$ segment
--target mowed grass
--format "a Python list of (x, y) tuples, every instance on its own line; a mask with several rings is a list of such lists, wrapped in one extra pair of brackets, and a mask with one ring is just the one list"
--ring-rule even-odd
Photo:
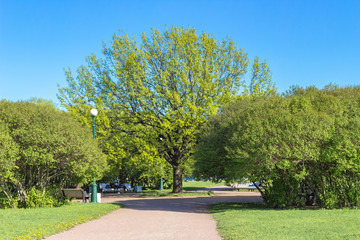
[(185, 196), (196, 196), (213, 195), (214, 193), (210, 191), (202, 192), (194, 192), (192, 191), (201, 190), (209, 187), (220, 186), (225, 185), (225, 182), (223, 181), (219, 183), (215, 183), (210, 181), (184, 181), (183, 184), (183, 192), (181, 193), (171, 193), (172, 189), (164, 189), (163, 191), (157, 190), (144, 190), (141, 194), (141, 196), (146, 197), (157, 197), (172, 196), (176, 197)]
[(210, 195), (214, 195), (214, 193), (210, 191), (204, 192), (188, 192), (176, 193), (172, 193), (171, 190), (162, 190), (164, 191), (156, 190), (150, 190), (142, 192), (140, 196), (145, 197), (161, 197), (170, 196), (174, 197), (191, 196), (201, 196)]
[(226, 185), (225, 181), (222, 181), (218, 183), (216, 183), (209, 181), (184, 181), (183, 184), (183, 188), (185, 191), (189, 191), (200, 190), (206, 188), (218, 186), (222, 186)]
[(343, 209), (327, 210), (323, 209), (311, 210), (302, 210), (298, 209), (288, 210), (281, 210), (271, 209), (259, 204), (246, 204), (232, 203), (230, 204), (221, 204), (213, 205), (211, 211), (217, 223), (217, 227), (220, 235), (226, 240), (245, 239), (277, 239), (334, 239), (360, 239), (360, 210), (352, 209)]
[(65, 205), (60, 207), (48, 208), (22, 209), (0, 209), (0, 239), (41, 239), (54, 234), (71, 228), (77, 225), (85, 222), (89, 220), (95, 219), (117, 209), (121, 208), (121, 205), (117, 204), (111, 204), (103, 203), (99, 204), (83, 203), (73, 203), (70, 205)]

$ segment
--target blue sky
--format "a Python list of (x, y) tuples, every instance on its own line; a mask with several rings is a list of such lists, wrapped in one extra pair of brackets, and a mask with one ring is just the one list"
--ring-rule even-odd
[(20, 1), (0, 0), (0, 99), (7, 99), (12, 101), (26, 100), (32, 97), (44, 98), (58, 103), (56, 95), (58, 91), (57, 85), (67, 86), (63, 69), (69, 67), (74, 70), (85, 62), (85, 57), (93, 53), (100, 55), (103, 41), (109, 42), (113, 34), (120, 30), (137, 37), (143, 32), (149, 33), (151, 28), (163, 30), (166, 26), (176, 26), (195, 27), (199, 33), (203, 31), (214, 34), (214, 37), (220, 40), (227, 36), (233, 39), (239, 48), (243, 48), (251, 58), (258, 55), (262, 60), (266, 58), (279, 92), (284, 92), (292, 85), (322, 87), (331, 82), (341, 86), (360, 85), (360, 1), (355, 0), (337, 1), (296, 0), (278, 1), (263, 0), (213, 1), (194, 0), (190, 1), (159, 1), (155, 0), (133, 1), (101, 1), (79, 0), (75, 1), (59, 0), (47, 1), (35, 0)]

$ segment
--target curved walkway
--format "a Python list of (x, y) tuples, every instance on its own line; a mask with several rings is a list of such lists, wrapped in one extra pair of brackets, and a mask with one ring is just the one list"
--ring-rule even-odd
[(173, 240), (177, 239), (186, 240), (220, 240), (221, 238), (218, 234), (216, 228), (216, 223), (209, 212), (209, 205), (224, 202), (260, 202), (263, 200), (257, 192), (244, 192), (220, 191), (225, 189), (217, 187), (213, 189), (216, 196), (176, 197), (144, 198), (126, 194), (105, 196), (102, 200), (104, 202), (123, 203), (125, 207), (98, 219), (79, 225), (72, 229), (49, 237), (48, 240), (56, 240), (60, 239), (73, 240), (83, 239), (92, 240), (118, 240)]

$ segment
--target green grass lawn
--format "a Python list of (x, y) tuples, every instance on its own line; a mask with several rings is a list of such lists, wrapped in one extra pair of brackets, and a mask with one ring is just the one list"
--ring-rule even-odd
[(81, 203), (72, 203), (72, 204), (59, 207), (49, 208), (21, 209), (0, 209), (0, 239), (41, 239), (45, 237), (71, 228), (78, 224), (84, 223), (89, 220), (95, 219), (121, 207), (119, 204), (109, 204), (103, 203), (99, 204)]
[(190, 191), (194, 191), (199, 190), (210, 187), (219, 186), (225, 185), (225, 182), (223, 181), (219, 183), (215, 183), (210, 181), (184, 181), (183, 184), (183, 188), (184, 192), (183, 193), (175, 194), (171, 193), (172, 189), (164, 189), (163, 191), (157, 190), (144, 190), (141, 195), (141, 196), (145, 197), (150, 196), (154, 197), (171, 196), (176, 196), (174, 197), (181, 196), (197, 196), (208, 195), (212, 195), (215, 193), (211, 192), (188, 192)]
[(186, 191), (190, 191), (199, 190), (205, 188), (217, 186), (221, 186), (226, 185), (225, 181), (219, 182), (221, 183), (216, 183), (209, 181), (184, 181), (183, 184), (183, 189)]
[(298, 209), (288, 210), (280, 210), (270, 209), (258, 204), (246, 204), (233, 203), (229, 204), (223, 204), (213, 205), (211, 211), (217, 223), (217, 227), (220, 235), (226, 240), (243, 239), (310, 239), (360, 239), (360, 210), (350, 209), (343, 209), (327, 210), (323, 209), (311, 210), (302, 210)]
[(171, 196), (175, 197), (188, 196), (201, 196), (210, 195), (214, 195), (214, 193), (210, 191), (204, 192), (190, 192), (176, 193), (172, 193), (171, 190), (162, 190), (164, 191), (156, 190), (146, 190), (148, 191), (143, 191), (140, 196), (145, 197), (158, 197)]

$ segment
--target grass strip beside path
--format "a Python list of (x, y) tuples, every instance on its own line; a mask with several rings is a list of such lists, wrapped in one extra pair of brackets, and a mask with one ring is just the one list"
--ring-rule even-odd
[(99, 204), (83, 203), (72, 203), (72, 204), (59, 207), (49, 208), (21, 209), (5, 209), (0, 210), (0, 239), (40, 239), (71, 228), (77, 225), (93, 219), (95, 219), (107, 214), (122, 207), (118, 204), (111, 204), (103, 203)]
[(270, 209), (260, 204), (249, 204), (232, 203), (228, 204), (221, 204), (213, 205), (211, 211), (217, 223), (217, 227), (220, 235), (226, 240), (245, 239), (303, 239), (360, 239), (360, 210), (352, 209), (341, 209), (327, 210), (323, 209), (311, 210), (302, 210), (298, 209), (286, 210), (282, 210)]

